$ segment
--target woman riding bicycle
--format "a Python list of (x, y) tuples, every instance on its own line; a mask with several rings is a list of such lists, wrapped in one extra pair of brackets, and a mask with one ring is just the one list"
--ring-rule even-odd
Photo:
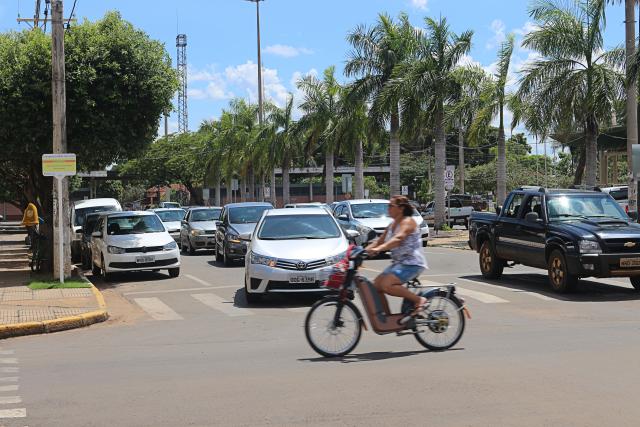
[(402, 285), (418, 277), (427, 266), (426, 260), (422, 252), (421, 232), (412, 216), (413, 208), (406, 196), (393, 196), (388, 206), (389, 216), (394, 219), (381, 236), (366, 247), (366, 252), (372, 256), (382, 252), (391, 251), (392, 263), (375, 279), (374, 284), (378, 291), (394, 296), (408, 299), (416, 305), (412, 314), (416, 314), (425, 308), (428, 300), (412, 292)]

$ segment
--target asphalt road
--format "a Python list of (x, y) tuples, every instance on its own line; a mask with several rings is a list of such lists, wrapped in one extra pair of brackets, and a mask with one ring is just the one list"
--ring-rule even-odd
[[(508, 270), (500, 281), (485, 282), (478, 273), (477, 255), (471, 251), (426, 248), (430, 268), (423, 277), (423, 282), (457, 283), (473, 314), (463, 338), (453, 350), (437, 353), (426, 351), (410, 336), (378, 336), (368, 330), (353, 353), (341, 359), (318, 358), (305, 341), (302, 324), (313, 298), (273, 298), (258, 306), (247, 306), (242, 288), (243, 266), (227, 268), (214, 263), (212, 253), (184, 256), (181, 276), (171, 280), (165, 272), (125, 274), (108, 284), (94, 281), (104, 291), (112, 317), (108, 322), (80, 330), (4, 340), (0, 346), (0, 372), (14, 377), (8, 389), (0, 383), (0, 416), (0, 426), (67, 426), (354, 425), (380, 426), (401, 425), (475, 426), (637, 426), (640, 413), (638, 390), (640, 383), (640, 297), (625, 280), (581, 281), (580, 289), (572, 295), (557, 296), (550, 291), (543, 271), (520, 267)], [(367, 261), (363, 273), (372, 277), (390, 261), (386, 260)], [(25, 408), (24, 413), (11, 408)]]

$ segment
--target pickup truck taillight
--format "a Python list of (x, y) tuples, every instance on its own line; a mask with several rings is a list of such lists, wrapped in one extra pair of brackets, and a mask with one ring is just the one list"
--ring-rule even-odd
[(629, 212), (629, 208), (628, 205), (625, 205), (625, 211), (628, 215)]

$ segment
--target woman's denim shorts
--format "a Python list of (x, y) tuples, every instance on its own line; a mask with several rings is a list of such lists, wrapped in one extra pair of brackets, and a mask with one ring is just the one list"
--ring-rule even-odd
[(391, 274), (396, 276), (403, 283), (407, 282), (414, 279), (420, 275), (424, 269), (424, 267), (417, 265), (391, 264), (383, 270), (383, 274)]

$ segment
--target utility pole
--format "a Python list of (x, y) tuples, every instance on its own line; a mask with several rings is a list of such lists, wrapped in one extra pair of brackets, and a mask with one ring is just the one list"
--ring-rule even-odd
[[(627, 162), (629, 174), (628, 189), (628, 195), (629, 213), (636, 221), (638, 214), (638, 199), (637, 178), (633, 176), (633, 172), (632, 149), (633, 145), (638, 143), (637, 98), (637, 86), (636, 79), (628, 79), (626, 91), (626, 128), (627, 150)], [(629, 76), (636, 50), (635, 41), (635, 0), (625, 0), (625, 48), (627, 68), (627, 77)]]
[[(65, 68), (64, 35), (63, 4), (62, 0), (51, 0), (52, 14), (52, 65), (53, 149), (54, 154), (67, 153), (66, 112)], [(63, 232), (62, 253), (54, 249), (54, 275), (58, 276), (60, 272), (60, 262), (59, 257), (63, 256), (64, 277), (70, 276), (71, 270), (70, 237), (69, 192), (68, 178), (63, 178), (61, 186), (53, 185), (53, 201), (58, 200), (58, 189), (61, 188), (62, 196), (61, 206), (54, 202), (53, 222), (54, 234), (53, 232), (54, 248), (59, 247), (59, 231), (61, 227)]]

